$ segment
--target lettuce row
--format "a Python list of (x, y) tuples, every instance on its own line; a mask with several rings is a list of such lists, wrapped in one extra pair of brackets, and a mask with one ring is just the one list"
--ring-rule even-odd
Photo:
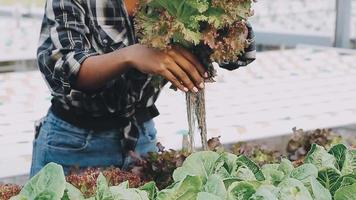
[[(101, 173), (97, 180), (97, 188), (96, 195), (86, 200), (209, 200), (334, 200), (356, 200), (356, 165), (355, 150), (348, 149), (342, 144), (334, 146), (328, 153), (323, 147), (313, 145), (305, 160), (303, 165), (296, 167), (288, 160), (284, 159), (278, 164), (266, 164), (261, 168), (245, 156), (238, 156), (228, 153), (220, 153), (205, 151), (195, 153), (188, 157), (181, 167), (177, 168), (173, 174), (174, 184), (160, 191), (157, 188), (155, 182), (149, 182), (139, 188), (129, 188), (127, 181), (117, 186), (109, 186), (105, 177)], [(65, 181), (62, 167), (51, 162), (26, 184), (19, 194), (10, 200), (85, 200), (83, 194), (76, 188)]]

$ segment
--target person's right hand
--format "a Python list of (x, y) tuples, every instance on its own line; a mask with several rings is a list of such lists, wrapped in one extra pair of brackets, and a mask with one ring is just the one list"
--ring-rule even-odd
[(144, 45), (137, 44), (125, 48), (129, 54), (132, 59), (130, 59), (130, 65), (135, 68), (144, 73), (158, 75), (162, 76), (172, 83), (176, 87), (185, 92), (191, 91), (194, 92), (198, 92), (198, 88), (203, 89), (204, 87), (204, 77), (208, 77), (206, 71), (202, 65), (197, 59), (196, 57), (182, 47), (175, 46), (168, 50), (162, 51), (144, 46)]

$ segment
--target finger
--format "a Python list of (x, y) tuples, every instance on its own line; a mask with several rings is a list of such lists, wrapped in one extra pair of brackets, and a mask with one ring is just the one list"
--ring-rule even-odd
[(208, 74), (206, 69), (205, 68), (200, 62), (197, 58), (196, 56), (195, 56), (190, 52), (184, 48), (179, 46), (175, 46), (174, 45), (173, 50), (177, 51), (183, 56), (191, 62), (197, 69), (200, 73), (202, 77), (207, 78), (208, 78)]
[(162, 76), (172, 83), (174, 86), (184, 92), (188, 92), (190, 90), (184, 86), (169, 70), (166, 70), (166, 71), (162, 73)]
[(198, 71), (197, 68), (195, 68), (193, 64), (183, 56), (180, 54), (174, 51), (169, 51), (168, 53), (172, 58), (185, 72), (187, 74), (190, 76), (191, 80), (193, 80), (194, 84), (201, 89), (205, 88), (204, 87), (204, 80)]
[(169, 64), (168, 69), (176, 78), (179, 82), (183, 83), (183, 85), (191, 91), (194, 92), (198, 92), (198, 90), (197, 88), (186, 73), (185, 74), (184, 70), (173, 61)]

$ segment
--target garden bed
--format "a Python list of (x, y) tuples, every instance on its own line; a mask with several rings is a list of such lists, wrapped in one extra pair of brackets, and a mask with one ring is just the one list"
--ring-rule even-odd
[(199, 152), (190, 155), (185, 151), (164, 150), (160, 144), (160, 153), (152, 153), (143, 161), (137, 162), (129, 173), (116, 168), (102, 169), (88, 169), (81, 171), (74, 171), (65, 178), (61, 166), (51, 163), (42, 172), (27, 183), (20, 192), (21, 187), (16, 185), (0, 185), (0, 199), (4, 200), (20, 193), (19, 199), (61, 199), (82, 199), (86, 198), (97, 199), (201, 199), (298, 199), (355, 199), (355, 195), (356, 179), (356, 155), (352, 145), (341, 145), (344, 141), (342, 137), (328, 130), (318, 130), (311, 132), (306, 132), (294, 129), (295, 134), (285, 143), (284, 152), (257, 143), (240, 143), (226, 146), (222, 146), (218, 138), (212, 138), (209, 142), (209, 147), (211, 151)]

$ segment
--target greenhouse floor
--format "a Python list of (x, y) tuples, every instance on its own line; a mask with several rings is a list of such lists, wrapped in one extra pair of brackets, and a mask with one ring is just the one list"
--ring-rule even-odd
[[(305, 47), (292, 50), (263, 52), (258, 54), (258, 60), (248, 67), (232, 72), (218, 70), (217, 82), (213, 84), (208, 84), (206, 93), (207, 103), (207, 118), (209, 137), (222, 136), (221, 140), (225, 143), (230, 143), (238, 141), (252, 140), (277, 137), (290, 134), (293, 127), (308, 129), (332, 127), (342, 127), (347, 131), (356, 131), (356, 83), (356, 51), (351, 51), (312, 47)], [(50, 95), (38, 71), (0, 74), (0, 151), (0, 181), (7, 177), (18, 177), (10, 179), (16, 182), (26, 177), (30, 167), (34, 120), (38, 119), (45, 115), (50, 103)], [(184, 94), (165, 89), (162, 93), (157, 105), (160, 110), (161, 114), (156, 120), (159, 141), (168, 148), (180, 148), (182, 139), (181, 130), (187, 130)], [(198, 137), (196, 143), (200, 143)]]

